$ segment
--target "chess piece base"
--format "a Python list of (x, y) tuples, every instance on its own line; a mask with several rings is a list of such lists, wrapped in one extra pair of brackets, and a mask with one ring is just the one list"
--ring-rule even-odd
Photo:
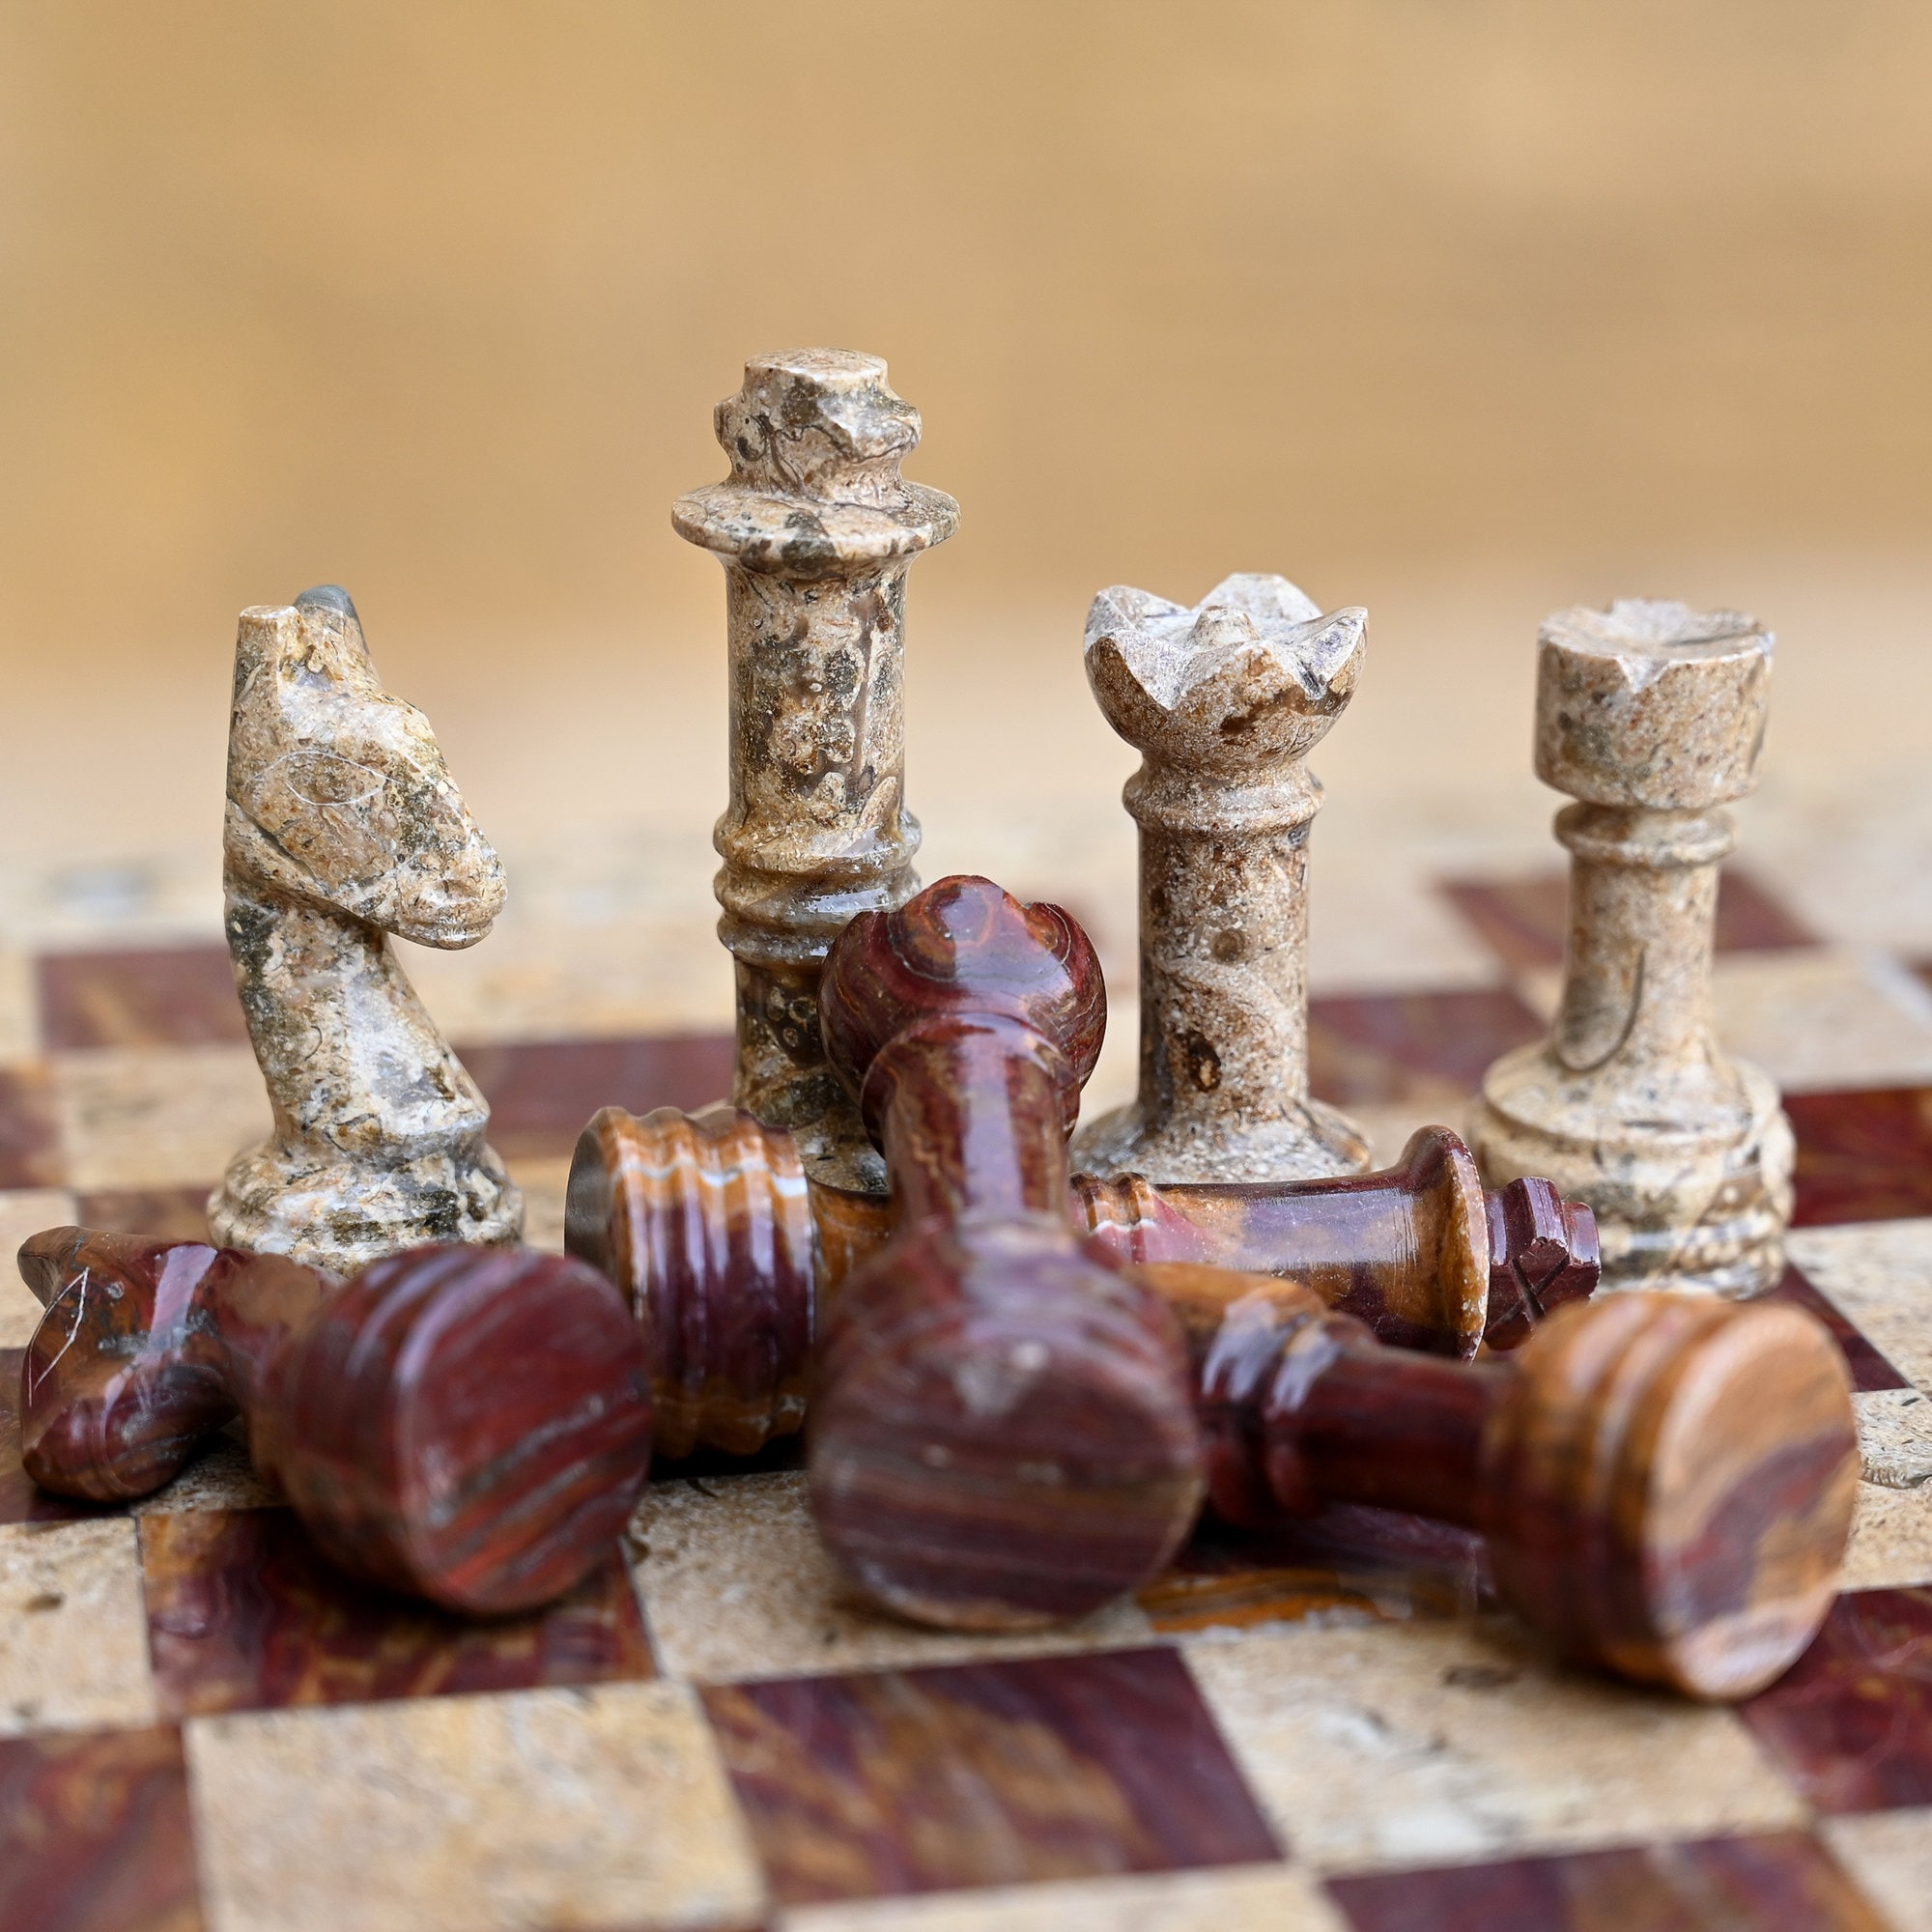
[(288, 1254), (307, 1264), (341, 1274), (356, 1272), (385, 1256), (428, 1241), (508, 1246), (522, 1238), (523, 1196), (489, 1147), (428, 1153), (397, 1167), (379, 1169), (288, 1146), (271, 1138), (237, 1157), (207, 1208), (213, 1243), (259, 1253)]
[(1158, 1183), (1288, 1182), (1365, 1173), (1372, 1166), (1368, 1142), (1350, 1120), (1327, 1104), (1310, 1098), (1286, 1117), (1247, 1124), (1181, 1116), (1150, 1129), (1138, 1101), (1117, 1108), (1082, 1127), (1072, 1140), (1071, 1158), (1074, 1170), (1107, 1179), (1123, 1173), (1144, 1173)]
[(1784, 1267), (1783, 1232), (1792, 1209), (1793, 1135), (1773, 1082), (1749, 1064), (1729, 1063), (1736, 1084), (1732, 1104), (1701, 1123), (1643, 1117), (1642, 1105), (1620, 1108), (1589, 1076), (1567, 1073), (1542, 1043), (1506, 1055), (1492, 1066), (1470, 1115), (1467, 1139), (1491, 1186), (1532, 1175), (1546, 1177), (1565, 1195), (1591, 1201), (1602, 1238), (1602, 1291), (1657, 1287), (1742, 1299), (1775, 1288)]

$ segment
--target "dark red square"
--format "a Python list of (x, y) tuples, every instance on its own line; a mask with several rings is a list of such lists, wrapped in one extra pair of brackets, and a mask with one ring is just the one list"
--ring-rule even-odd
[(1871, 1589), (1840, 1596), (1809, 1649), (1781, 1680), (1741, 1708), (1743, 1719), (1816, 1811), (1830, 1815), (1932, 1804), (1932, 1589)]
[(79, 1223), (85, 1227), (160, 1240), (209, 1240), (206, 1209), (210, 1190), (206, 1185), (160, 1189), (102, 1191), (79, 1195), (77, 1208)]
[(1605, 1849), (1483, 1864), (1331, 1878), (1325, 1887), (1355, 1932), (1889, 1932), (1885, 1919), (1872, 1908), (1822, 1843), (1809, 1832), (1788, 1831), (1762, 1834)]
[(0, 1924), (10, 1932), (198, 1932), (202, 1924), (185, 1771), (178, 1730), (167, 1727), (140, 1731), (61, 1735), (0, 1740)]
[(247, 1034), (225, 944), (182, 947), (50, 953), (38, 960), (43, 1043), (46, 1050), (121, 1046), (180, 1045), (246, 1041)]
[(725, 1097), (732, 1083), (735, 1045), (731, 1035), (707, 1034), (611, 1039), (479, 1044), (458, 1048), (459, 1057), (481, 1087), (492, 1107), (490, 1140), (500, 1151), (517, 1156), (568, 1155), (591, 1116), (604, 1105), (618, 1105), (639, 1116), (662, 1105), (693, 1110)]
[[(1446, 880), (1437, 888), (1504, 964), (1515, 970), (1562, 965), (1568, 931), (1568, 876), (1561, 870), (1514, 879)], [(1720, 872), (1715, 925), (1715, 950), (1723, 952), (1786, 949), (1819, 944), (1815, 935), (1744, 869), (1733, 865)]]
[(50, 1071), (45, 1063), (30, 1062), (0, 1068), (0, 1188), (16, 1189), (62, 1186), (66, 1179)]
[(1780, 1283), (1762, 1299), (1781, 1301), (1803, 1309), (1826, 1325), (1844, 1354), (1856, 1391), (1866, 1392), (1906, 1387), (1911, 1385), (1864, 1335), (1794, 1265), (1788, 1265)]
[(162, 1707), (178, 1718), (242, 1709), (495, 1691), (651, 1677), (655, 1667), (628, 1571), (614, 1550), (610, 1563), (560, 1602), (529, 1615), (485, 1621), (462, 1618), (364, 1585), (335, 1570), (315, 1551), (291, 1510), (274, 1509), (150, 1514), (141, 1519), (141, 1556), (154, 1668)]
[(1179, 1655), (1165, 1648), (949, 1667), (810, 1677), (704, 1689), (702, 1694), (776, 1895), (781, 1904), (1272, 1861), (1279, 1851)]
[(1793, 1225), (1801, 1227), (1932, 1215), (1932, 1087), (1903, 1087), (1788, 1094), (1783, 1100), (1797, 1138), (1796, 1199)]
[(1548, 1029), (1517, 994), (1503, 987), (1430, 993), (1320, 997), (1309, 1002), (1310, 1083), (1315, 1096), (1341, 1106), (1404, 1101), (1436, 1103), (1453, 1110), (1476, 1092), (1487, 1067), (1500, 1053), (1541, 1038)]

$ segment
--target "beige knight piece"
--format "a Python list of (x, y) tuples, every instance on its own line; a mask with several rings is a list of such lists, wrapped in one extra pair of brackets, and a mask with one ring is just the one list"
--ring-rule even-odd
[(717, 405), (717, 436), (732, 464), (729, 480), (690, 493), (672, 509), (677, 533), (720, 555), (726, 572), (730, 696), (730, 803), (716, 831), (721, 937), (736, 960), (738, 1046), (732, 1101), (795, 1135), (808, 1169), (818, 1181), (883, 1192), (886, 1174), (851, 1102), (824, 1064), (817, 1010), (818, 977), (830, 943), (857, 912), (898, 906), (916, 891), (917, 821), (904, 810), (902, 677), (905, 581), (913, 557), (953, 533), (958, 507), (948, 495), (903, 480), (899, 466), (919, 442), (920, 415), (889, 387), (884, 360), (859, 353), (809, 348), (749, 362), (741, 391)]
[(343, 1273), (425, 1240), (513, 1243), (523, 1231), (522, 1198), (485, 1139), (489, 1107), (417, 999), (389, 949), (385, 933), (444, 950), (468, 947), (486, 935), (506, 895), (501, 863), (466, 810), (423, 714), (381, 689), (348, 593), (329, 585), (304, 592), (291, 608), (249, 608), (240, 618), (229, 752), (224, 851), (226, 926), (242, 1005), (273, 1108), (273, 1132), (236, 1159), (208, 1208), (213, 1237), (220, 1245), (277, 1252)]
[(1125, 586), (1102, 591), (1090, 610), (1085, 647), (1089, 681), (1111, 726), (1145, 754), (1122, 796), (1140, 830), (1140, 1069), (1137, 1099), (1081, 1129), (1071, 1149), (1076, 1168), (1101, 1176), (1136, 1170), (1157, 1182), (1295, 1180), (1360, 1172), (1370, 1164), (1366, 1139), (1341, 1113), (1310, 1097), (1307, 1037), (1307, 836), (1322, 793), (1304, 759), (1350, 701), (1365, 649), (1366, 611), (1349, 608), (1327, 615), (1281, 576), (1233, 575), (1193, 610)]
[(1792, 1195), (1793, 1135), (1769, 1077), (1720, 1052), (1711, 1027), (1711, 970), (1718, 867), (1734, 841), (1724, 804), (1750, 791), (1765, 726), (1775, 639), (1748, 615), (1696, 612), (1673, 602), (1618, 601), (1607, 613), (1577, 607), (1547, 619), (1540, 636), (1536, 769), (1543, 781), (1577, 800), (1556, 815), (1556, 835), (1572, 853), (1569, 941), (1559, 1012), (1547, 1041), (1504, 1056), (1489, 1069), (1468, 1139), (1491, 1184), (1538, 1174), (1595, 1209), (1601, 1230), (1605, 1287), (1662, 1285), (1740, 1296), (1769, 1289), (1779, 1279)]

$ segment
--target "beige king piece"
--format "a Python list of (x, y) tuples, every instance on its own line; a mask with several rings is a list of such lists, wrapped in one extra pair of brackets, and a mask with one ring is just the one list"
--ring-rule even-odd
[(1766, 723), (1774, 639), (1750, 617), (1735, 612), (1696, 612), (1678, 603), (1623, 600), (1606, 612), (1576, 607), (1548, 618), (1540, 634), (1536, 754), (1537, 776), (1576, 801), (1557, 813), (1555, 834), (1572, 854), (1569, 935), (1559, 1010), (1546, 1041), (1503, 1056), (1488, 1070), (1467, 1136), (1490, 1185), (1535, 1174), (1594, 1208), (1602, 1233), (1604, 1287), (1665, 1286), (1744, 1297), (1778, 1281), (1792, 1199), (1793, 1135), (1770, 1078), (1719, 1050), (1711, 1022), (1711, 967), (1719, 864), (1735, 842), (1725, 804), (1750, 791)]

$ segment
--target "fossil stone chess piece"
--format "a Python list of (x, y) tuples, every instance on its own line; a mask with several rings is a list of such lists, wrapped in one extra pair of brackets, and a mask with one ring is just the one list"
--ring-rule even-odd
[(1212, 1506), (1236, 1523), (1343, 1501), (1405, 1510), (1482, 1531), (1504, 1601), (1580, 1661), (1705, 1699), (1747, 1697), (1782, 1673), (1815, 1635), (1834, 1594), (1858, 1494), (1858, 1444), (1848, 1371), (1834, 1341), (1803, 1312), (1775, 1304), (1740, 1308), (1641, 1292), (1564, 1308), (1517, 1351), (1491, 1363), (1464, 1364), (1379, 1347), (1359, 1324), (1290, 1284), (1185, 1265), (1149, 1268), (1182, 1314), (1193, 1352)]
[(1357, 1172), (1368, 1166), (1367, 1141), (1350, 1122), (1309, 1094), (1306, 978), (1307, 837), (1322, 792), (1304, 761), (1351, 696), (1363, 656), (1367, 613), (1352, 608), (1326, 614), (1281, 576), (1235, 575), (1191, 610), (1134, 588), (1115, 587), (1094, 598), (1085, 634), (1088, 679), (1111, 726), (1145, 754), (1122, 796), (1140, 830), (1140, 1074), (1136, 1100), (1080, 1129), (1073, 1147), (1074, 1165), (1096, 1176), (1140, 1172), (1155, 1182), (1294, 1180)]
[(895, 1235), (846, 1279), (825, 1312), (808, 1449), (811, 1504), (823, 1539), (864, 1589), (902, 1614), (951, 1628), (1025, 1629), (1094, 1610), (1160, 1567), (1185, 1534), (1201, 1494), (1200, 1448), (1179, 1331), (1168, 1307), (1110, 1258), (1078, 1238), (1067, 1216), (1066, 1137), (1105, 1023), (1098, 964), (1078, 926), (1051, 905), (1022, 906), (984, 879), (949, 878), (894, 911), (861, 914), (840, 935), (828, 957), (820, 1002), (827, 1051), (881, 1144), (892, 1178)]
[(411, 988), (384, 935), (449, 950), (483, 939), (505, 899), (501, 863), (466, 810), (426, 719), (377, 682), (354, 604), (338, 586), (307, 590), (292, 607), (244, 610), (240, 620), (229, 749), (224, 850), (226, 930), (244, 1016), (274, 1112), (270, 1138), (237, 1157), (208, 1208), (216, 1244), (277, 1253), (344, 1273), (423, 1241), (514, 1242), (522, 1232), (522, 1198), (485, 1139), (489, 1107)]
[(1769, 1077), (1721, 1052), (1712, 1031), (1711, 972), (1718, 866), (1734, 842), (1725, 804), (1751, 789), (1767, 716), (1774, 639), (1749, 616), (1698, 612), (1673, 602), (1618, 601), (1607, 612), (1577, 608), (1552, 615), (1540, 632), (1536, 768), (1542, 781), (1577, 800), (1557, 813), (1556, 835), (1572, 853), (1569, 939), (1558, 1015), (1546, 1041), (1506, 1055), (1490, 1067), (1471, 1116), (1469, 1140), (1491, 1184), (1536, 1173), (1597, 1210), (1605, 1287), (1652, 1285), (1747, 1296), (1777, 1282), (1792, 1202), (1793, 1134)]
[(496, 1615), (554, 1600), (611, 1555), (648, 1471), (652, 1419), (645, 1344), (619, 1293), (598, 1272), (571, 1259), (499, 1247), (428, 1246), (387, 1258), (349, 1282), (281, 1256), (59, 1227), (31, 1237), (19, 1251), (20, 1273), (46, 1309), (21, 1366), (21, 1462), (35, 1481), (65, 1493), (108, 1502), (147, 1495), (177, 1474), (206, 1435), (241, 1414), (256, 1469), (282, 1489), (317, 1545), (344, 1569), (462, 1612)]
[(758, 357), (747, 365), (742, 390), (717, 405), (717, 436), (732, 464), (729, 479), (683, 497), (672, 509), (677, 533), (721, 556), (726, 574), (730, 704), (730, 802), (717, 828), (722, 939), (735, 957), (738, 1046), (733, 1102), (796, 1134), (809, 1170), (824, 1179), (883, 1191), (886, 1174), (849, 1098), (824, 1065), (816, 1004), (819, 974), (831, 941), (857, 912), (900, 904), (914, 893), (918, 823), (905, 810), (902, 693), (905, 582), (912, 559), (954, 531), (958, 505), (947, 495), (902, 479), (899, 466), (919, 442), (920, 415), (889, 387), (882, 359), (838, 350), (808, 349)]

